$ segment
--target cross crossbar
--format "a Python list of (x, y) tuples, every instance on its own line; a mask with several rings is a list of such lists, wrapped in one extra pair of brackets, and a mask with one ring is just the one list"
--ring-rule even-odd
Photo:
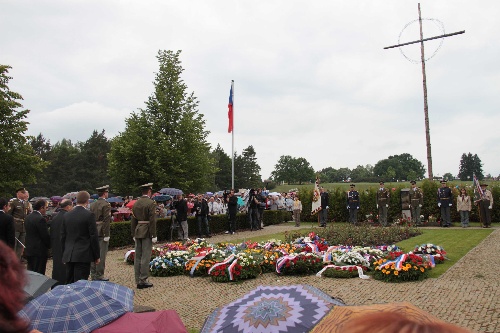
[(433, 37), (423, 39), (415, 41), (409, 42), (391, 46), (385, 47), (382, 49), (389, 49), (403, 46), (412, 44), (419, 43), (426, 41), (452, 36), (465, 33), (465, 30), (461, 31), (448, 34), (441, 35)]

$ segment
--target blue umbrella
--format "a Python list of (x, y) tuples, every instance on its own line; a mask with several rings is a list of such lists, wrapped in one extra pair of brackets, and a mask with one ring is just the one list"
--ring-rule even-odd
[(158, 202), (160, 202), (167, 201), (172, 199), (170, 195), (158, 195), (152, 198), (152, 199)]
[(97, 194), (93, 194), (89, 197), (92, 199), (98, 199), (99, 197), (99, 195)]
[(110, 197), (112, 198), (108, 198), (107, 201), (111, 203), (120, 203), (124, 202), (122, 198), (118, 197)]
[(172, 196), (179, 195), (183, 194), (183, 191), (179, 189), (171, 188), (163, 188), (158, 192), (162, 194), (167, 194)]
[(103, 326), (124, 314), (133, 311), (133, 291), (126, 287), (109, 282), (81, 280), (69, 285), (61, 285), (42, 295), (30, 301), (19, 314), (30, 321), (32, 329), (36, 329), (42, 332), (66, 332), (70, 333), (89, 332)]

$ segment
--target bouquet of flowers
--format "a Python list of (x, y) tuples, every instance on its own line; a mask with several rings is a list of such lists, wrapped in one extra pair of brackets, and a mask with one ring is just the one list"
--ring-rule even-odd
[[(133, 265), (135, 260), (135, 250), (132, 250), (127, 252), (125, 260), (127, 263), (128, 264)], [(151, 255), (150, 260), (152, 260), (161, 254), (161, 249), (159, 248), (152, 248), (152, 252)]]
[[(351, 278), (358, 277), (359, 273), (357, 268), (353, 266), (333, 266), (335, 267), (330, 267), (325, 270), (322, 274), (322, 276), (332, 278)], [(361, 266), (364, 272), (368, 269), (367, 268), (363, 266)]]
[(386, 258), (378, 260), (374, 263), (375, 267), (373, 278), (387, 282), (394, 282), (411, 281), (422, 280), (427, 277), (430, 266), (422, 257), (411, 253), (406, 254), (399, 252), (393, 252)]
[(182, 275), (185, 269), (185, 264), (189, 261), (190, 257), (190, 253), (187, 251), (172, 251), (170, 252), (166, 252), (161, 255), (156, 257), (150, 263), (150, 271), (152, 276), (169, 276)]
[(237, 281), (241, 278), (243, 267), (236, 262), (235, 264), (225, 263), (217, 266), (213, 268), (210, 272), (210, 276), (213, 282), (224, 282)]
[(262, 256), (261, 251), (249, 249), (242, 252), (237, 253), (236, 256), (238, 263), (242, 268), (241, 272), (240, 279), (248, 279), (255, 278), (262, 273), (261, 269), (260, 264), (262, 260)]
[(279, 258), (283, 256), (283, 253), (279, 251), (274, 251), (264, 250), (262, 253), (262, 260), (260, 265), (263, 273), (272, 272), (274, 272), (276, 268), (276, 263)]

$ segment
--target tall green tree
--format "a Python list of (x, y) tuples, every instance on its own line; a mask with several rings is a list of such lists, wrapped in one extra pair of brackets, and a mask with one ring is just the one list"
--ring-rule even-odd
[(0, 65), (0, 169), (3, 175), (0, 179), (0, 195), (8, 197), (13, 195), (16, 188), (22, 185), (36, 183), (37, 179), (45, 164), (40, 157), (36, 155), (29, 142), (31, 138), (25, 135), (28, 123), (26, 120), (29, 110), (22, 110), (22, 104), (19, 102), (23, 99), (20, 94), (10, 90), (8, 85), (9, 81), (13, 77), (8, 76), (10, 66)]
[(411, 178), (415, 180), (423, 179), (425, 173), (425, 169), (422, 163), (409, 154), (403, 153), (405, 154), (390, 156), (386, 159), (381, 160), (376, 163), (373, 169), (374, 176), (384, 180), (408, 180)]
[(103, 129), (100, 133), (94, 130), (90, 138), (83, 142), (76, 143), (79, 150), (77, 168), (78, 166), (78, 177), (83, 185), (82, 189), (87, 189), (90, 193), (94, 193), (96, 188), (110, 183), (110, 179), (107, 173), (108, 163), (108, 157), (111, 147), (111, 141), (105, 136), (105, 132)]
[(85, 183), (79, 176), (79, 154), (80, 152), (77, 146), (67, 139), (63, 139), (56, 143), (52, 148), (49, 161), (50, 165), (44, 170), (44, 179), (47, 183), (44, 195), (50, 196), (55, 195), (63, 195), (69, 192), (83, 190), (88, 190), (84, 187)]
[(230, 156), (226, 154), (219, 144), (212, 153), (212, 158), (213, 158), (216, 170), (215, 174), (214, 185), (216, 190), (222, 190), (231, 188), (232, 180), (232, 162)]
[(250, 145), (242, 151), (242, 155), (235, 155), (235, 189), (244, 188), (256, 188), (262, 185), (262, 180), (260, 174), (261, 169), (257, 162), (256, 154), (255, 150), (252, 145)]
[(181, 78), (181, 74), (184, 70), (181, 65), (180, 57), (181, 51), (174, 52), (159, 50), (157, 57), (159, 64), (159, 71), (155, 74), (154, 91), (145, 103), (146, 107), (126, 120), (126, 130), (112, 140), (109, 158), (109, 166), (108, 173), (112, 180), (112, 184), (120, 193), (134, 193), (138, 191), (137, 186), (147, 182), (154, 182), (157, 187), (176, 187), (185, 191), (196, 192), (206, 190), (213, 181), (214, 168), (210, 152), (210, 146), (206, 140), (209, 132), (205, 130), (205, 120), (198, 110), (198, 102), (193, 93), (187, 93), (187, 86)]
[(460, 162), (459, 171), (458, 176), (462, 181), (471, 180), (474, 173), (478, 179), (481, 180), (484, 178), (482, 167), (482, 163), (480, 159), (477, 154), (472, 155), (470, 152), (467, 154), (463, 153)]
[[(314, 181), (315, 177), (315, 173), (309, 162), (303, 157), (297, 158), (293, 157), (289, 155), (282, 155), (275, 166), (275, 170), (272, 172), (272, 176), (275, 181), (279, 182), (283, 181), (289, 184), (293, 183), (297, 183), (301, 184), (306, 181)], [(324, 182), (324, 178), (322, 181)]]
[(295, 159), (294, 164), (295, 174), (296, 180), (300, 185), (304, 182), (313, 182), (315, 179), (315, 173), (313, 168), (310, 164), (305, 158), (301, 157)]
[(40, 132), (36, 137), (32, 137), (29, 139), (29, 143), (32, 148), (37, 156), (41, 159), (47, 163), (43, 170), (37, 178), (36, 184), (26, 184), (29, 189), (31, 197), (42, 196), (48, 195), (47, 191), (51, 185), (48, 180), (45, 171), (50, 165), (50, 161), (52, 157), (52, 145), (50, 144), (50, 140), (46, 139)]

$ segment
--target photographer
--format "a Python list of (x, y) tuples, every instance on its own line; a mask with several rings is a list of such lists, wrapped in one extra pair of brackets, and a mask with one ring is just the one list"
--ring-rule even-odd
[(236, 216), (238, 208), (238, 200), (234, 193), (234, 189), (231, 189), (229, 193), (230, 194), (225, 195), (225, 200), (227, 203), (229, 217), (228, 222), (228, 233), (233, 234), (235, 233), (236, 229)]
[(258, 220), (258, 201), (256, 197), (255, 191), (254, 189), (250, 189), (249, 193), (248, 204), (248, 214), (250, 225), (251, 231), (260, 229)]
[(202, 238), (202, 224), (206, 232), (205, 234), (207, 238), (211, 237), (209, 229), (208, 217), (209, 209), (208, 203), (202, 194), (198, 194), (197, 198), (195, 200), (194, 207), (195, 213), (197, 220), (197, 230), (198, 238)]

